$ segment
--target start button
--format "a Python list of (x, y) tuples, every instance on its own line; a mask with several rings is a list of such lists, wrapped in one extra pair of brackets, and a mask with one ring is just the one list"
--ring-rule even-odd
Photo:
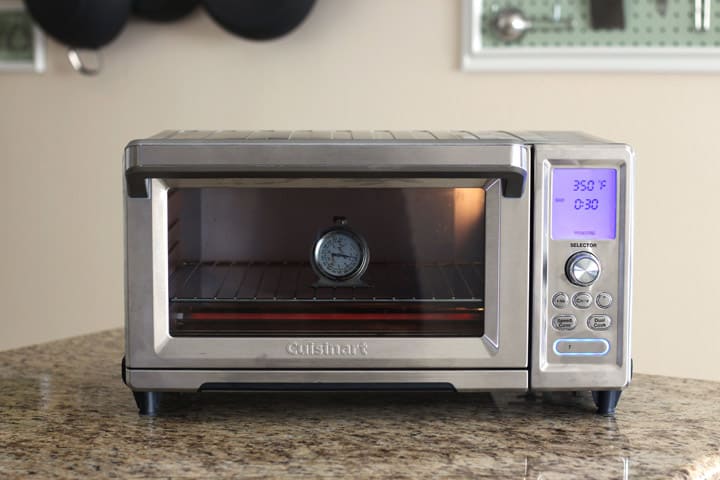
[(553, 350), (556, 355), (561, 356), (604, 356), (610, 351), (610, 344), (607, 339), (587, 338), (578, 339), (574, 338), (557, 339), (553, 345)]

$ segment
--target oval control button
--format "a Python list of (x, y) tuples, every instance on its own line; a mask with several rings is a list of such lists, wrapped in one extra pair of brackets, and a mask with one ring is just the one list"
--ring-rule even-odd
[(606, 292), (601, 292), (603, 293), (599, 293), (596, 297), (596, 303), (598, 307), (603, 308), (608, 308), (612, 305), (613, 301), (613, 297), (610, 294)]
[(588, 328), (595, 330), (606, 330), (610, 328), (612, 324), (612, 319), (607, 315), (596, 314), (598, 315), (592, 315), (588, 317), (587, 322)]
[(566, 308), (569, 304), (569, 297), (565, 292), (560, 292), (555, 294), (552, 298), (552, 303), (556, 308), (561, 309)]
[(604, 356), (610, 351), (610, 345), (609, 341), (605, 339), (587, 338), (578, 339), (569, 338), (565, 339), (558, 339), (553, 344), (553, 350), (556, 355), (561, 356)]
[(574, 295), (572, 301), (574, 306), (578, 308), (585, 309), (589, 308), (593, 302), (593, 298), (589, 293), (585, 292), (581, 292)]
[(571, 315), (556, 315), (552, 320), (552, 325), (554, 329), (562, 331), (566, 331), (573, 330), (576, 326), (577, 322), (575, 316)]

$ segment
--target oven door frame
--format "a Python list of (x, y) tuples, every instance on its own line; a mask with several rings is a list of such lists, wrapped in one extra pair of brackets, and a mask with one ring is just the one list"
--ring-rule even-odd
[[(167, 190), (190, 180), (168, 177), (147, 179), (148, 197), (126, 196), (126, 360), (128, 369), (364, 369), (525, 369), (528, 365), (530, 278), (530, 194), (527, 182), (520, 195), (511, 197), (503, 194), (503, 182), (494, 176), (446, 175), (442, 181), (459, 186), (486, 184), (485, 332), (482, 337), (322, 337), (315, 336), (271, 337), (172, 337), (169, 332), (167, 200)], [(523, 168), (528, 179), (530, 148), (515, 144), (500, 148), (474, 147), (475, 161), (500, 172), (505, 165)], [(296, 342), (327, 342), (335, 344), (366, 344), (363, 353), (353, 356), (300, 356), (292, 354), (288, 346)], [(241, 183), (237, 181), (204, 179), (209, 185), (224, 186)], [(432, 155), (443, 155), (437, 149)]]

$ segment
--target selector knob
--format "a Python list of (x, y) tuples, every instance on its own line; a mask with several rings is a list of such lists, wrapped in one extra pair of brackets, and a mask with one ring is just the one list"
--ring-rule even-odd
[(580, 286), (588, 286), (594, 283), (600, 274), (600, 264), (597, 258), (592, 254), (588, 252), (579, 252), (572, 255), (567, 261), (565, 267), (565, 272), (568, 279), (571, 283)]

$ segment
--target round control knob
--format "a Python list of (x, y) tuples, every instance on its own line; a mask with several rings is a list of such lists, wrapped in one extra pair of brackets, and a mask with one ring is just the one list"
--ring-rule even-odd
[(592, 254), (588, 252), (578, 252), (571, 256), (566, 263), (565, 270), (568, 280), (572, 283), (579, 286), (588, 286), (594, 283), (600, 274), (600, 265), (598, 259)]

